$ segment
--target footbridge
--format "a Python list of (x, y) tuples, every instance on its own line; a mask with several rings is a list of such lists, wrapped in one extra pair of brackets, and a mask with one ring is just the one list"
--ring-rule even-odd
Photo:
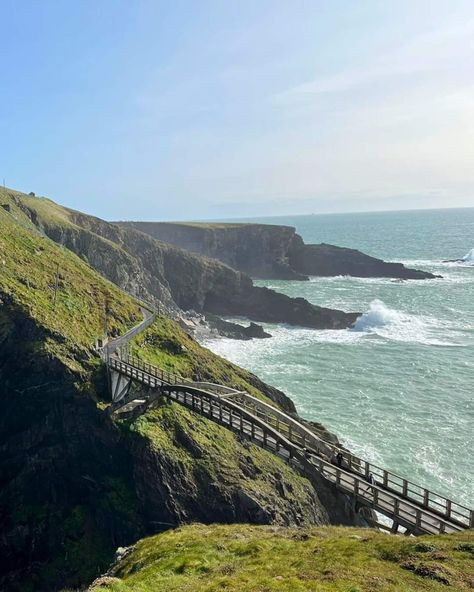
[[(111, 379), (112, 403), (109, 411), (116, 416), (141, 414), (162, 398), (175, 402), (248, 439), (286, 461), (303, 475), (314, 481), (322, 477), (338, 490), (350, 496), (355, 510), (362, 507), (370, 508), (391, 520), (390, 530), (395, 533), (402, 526), (409, 535), (450, 533), (474, 527), (474, 511), (447, 498), (357, 456), (315, 434), (302, 421), (247, 393), (223, 385), (190, 381), (129, 355), (125, 349), (115, 348), (106, 357)], [(133, 384), (140, 385), (138, 396)], [(151, 321), (148, 316), (144, 321), (147, 327)]]

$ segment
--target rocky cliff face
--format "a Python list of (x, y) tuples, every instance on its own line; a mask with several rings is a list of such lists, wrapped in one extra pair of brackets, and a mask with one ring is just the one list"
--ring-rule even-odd
[(293, 269), (289, 263), (288, 252), (295, 239), (295, 229), (288, 226), (282, 226), (258, 224), (219, 224), (140, 222), (119, 222), (122, 227), (135, 228), (159, 240), (207, 257), (220, 260), (235, 269), (244, 272), (252, 277), (264, 278), (297, 279), (306, 279), (303, 275)]
[(316, 245), (306, 245), (293, 227), (261, 224), (221, 224), (187, 223), (131, 222), (118, 222), (123, 227), (137, 229), (163, 241), (202, 255), (223, 261), (235, 269), (243, 271), (256, 278), (303, 280), (311, 276), (325, 276), (348, 275), (358, 277), (384, 277), (404, 279), (428, 279), (436, 277), (428, 272), (411, 269), (397, 263), (388, 263), (353, 249), (324, 244)]
[[(0, 588), (14, 592), (53, 591), (68, 586), (75, 587), (92, 579), (105, 570), (118, 546), (130, 544), (143, 535), (161, 531), (184, 522), (241, 522), (290, 525), (328, 524), (335, 511), (348, 524), (353, 518), (335, 494), (326, 508), (314, 486), (272, 455), (235, 437), (228, 431), (175, 405), (165, 404), (130, 423), (114, 424), (103, 407), (107, 399), (106, 377), (91, 359), (82, 359), (80, 372), (73, 372), (51, 353), (40, 353), (48, 339), (60, 339), (60, 335), (48, 334), (32, 319), (6, 302), (4, 298), (0, 316), (2, 344), (0, 351), (0, 442)], [(321, 487), (326, 502), (328, 493)]]
[(56, 242), (66, 247), (81, 257), (102, 274), (128, 292), (163, 307), (169, 314), (176, 314), (181, 310), (245, 316), (254, 321), (281, 322), (321, 329), (343, 329), (351, 326), (358, 315), (319, 307), (301, 299), (294, 299), (270, 290), (255, 287), (250, 277), (214, 259), (203, 258), (155, 239), (133, 228), (124, 228), (84, 214), (62, 208), (50, 201), (25, 196), (17, 199), (19, 205), (36, 226)]

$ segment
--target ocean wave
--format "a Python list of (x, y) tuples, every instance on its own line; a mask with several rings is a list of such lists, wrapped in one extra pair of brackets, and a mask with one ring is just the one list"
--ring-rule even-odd
[(369, 306), (369, 310), (358, 317), (351, 331), (376, 336), (393, 341), (417, 343), (429, 345), (450, 346), (460, 346), (460, 343), (439, 338), (438, 334), (442, 329), (443, 337), (450, 328), (446, 324), (429, 317), (418, 316), (390, 308), (380, 300), (373, 300)]
[(377, 277), (360, 277), (348, 275), (339, 275), (335, 276), (310, 276), (309, 281), (311, 283), (327, 283), (344, 281), (348, 280), (352, 282), (359, 282), (367, 284), (385, 284), (393, 282), (393, 278)]
[[(323, 344), (345, 346), (356, 346), (364, 342), (368, 345), (372, 343), (388, 341), (411, 343), (425, 345), (452, 347), (463, 347), (473, 327), (455, 327), (449, 322), (426, 316), (412, 314), (388, 307), (383, 301), (376, 299), (371, 302), (367, 311), (358, 317), (353, 327), (346, 330), (318, 330), (287, 325), (274, 325), (264, 324), (264, 328), (272, 334), (271, 345), (278, 351), (290, 349), (294, 351), (312, 344)], [(217, 354), (228, 358), (233, 362), (251, 365), (254, 357), (260, 358), (267, 351), (268, 345), (267, 340), (242, 341), (218, 336), (214, 336), (200, 342)]]
[(463, 261), (465, 265), (474, 266), (474, 249), (473, 247), (463, 258), (462, 256), (462, 261)]

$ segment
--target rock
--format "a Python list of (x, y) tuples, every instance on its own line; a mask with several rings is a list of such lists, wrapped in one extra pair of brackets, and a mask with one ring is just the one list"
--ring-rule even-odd
[(110, 576), (101, 576), (93, 581), (89, 588), (88, 587), (88, 592), (93, 592), (101, 588), (108, 588), (114, 584), (118, 584), (122, 581), (119, 578)]
[(244, 332), (252, 338), (271, 338), (271, 335), (269, 333), (265, 332), (262, 326), (255, 323), (251, 322), (249, 326), (249, 327), (244, 328)]
[(289, 255), (289, 260), (292, 267), (302, 273), (315, 276), (326, 276), (347, 275), (357, 277), (383, 277), (403, 279), (431, 279), (439, 277), (427, 272), (406, 268), (402, 263), (389, 263), (365, 254), (357, 250), (339, 247), (327, 244), (311, 245), (300, 244), (292, 249)]
[(252, 322), (246, 327), (236, 323), (226, 321), (215, 315), (208, 313), (206, 313), (205, 318), (211, 329), (215, 330), (219, 335), (234, 339), (249, 340), (255, 338), (261, 339), (262, 338), (271, 338), (270, 334), (265, 332), (262, 326)]
[(184, 223), (140, 222), (118, 222), (122, 227), (134, 228), (151, 236), (156, 239), (204, 256), (219, 260), (235, 269), (246, 273), (252, 277), (265, 278), (275, 278), (293, 280), (306, 280), (305, 276), (292, 269), (288, 262), (288, 250), (295, 234), (295, 229), (288, 226), (257, 224), (224, 224)]

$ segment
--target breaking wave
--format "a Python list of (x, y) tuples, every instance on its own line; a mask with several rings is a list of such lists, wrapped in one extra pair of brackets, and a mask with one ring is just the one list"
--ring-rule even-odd
[(465, 264), (469, 265), (474, 266), (474, 249), (473, 247), (463, 258), (462, 256), (462, 260), (464, 263)]
[(380, 300), (373, 300), (369, 306), (369, 310), (357, 318), (352, 331), (362, 333), (376, 335), (386, 339), (403, 342), (415, 342), (430, 345), (436, 345), (453, 346), (459, 344), (439, 339), (439, 330), (443, 328), (436, 320), (428, 317), (417, 316), (389, 308)]

